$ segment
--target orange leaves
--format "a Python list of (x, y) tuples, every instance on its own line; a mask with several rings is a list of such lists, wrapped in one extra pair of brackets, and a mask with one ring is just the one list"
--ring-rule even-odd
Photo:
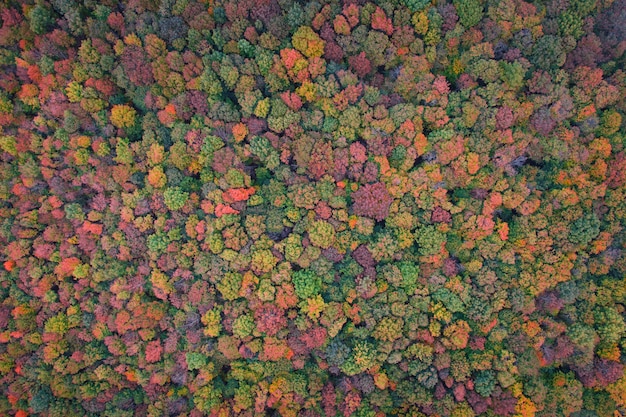
[(164, 148), (161, 144), (153, 143), (150, 147), (147, 153), (147, 156), (150, 163), (154, 164), (158, 164), (164, 161)]
[(215, 214), (218, 218), (223, 216), (227, 214), (238, 214), (239, 212), (240, 211), (234, 209), (231, 207), (227, 205), (222, 204), (218, 204), (215, 208)]
[(11, 260), (8, 260), (3, 263), (5, 270), (10, 271), (8, 272), (12, 271), (15, 266), (15, 261)]
[(480, 168), (479, 155), (475, 153), (471, 152), (467, 155), (467, 169), (469, 174), (472, 175), (477, 173)]
[(470, 328), (467, 322), (460, 320), (445, 328), (444, 333), (444, 339), (442, 340), (445, 346), (452, 349), (463, 349), (466, 347), (469, 340), (469, 336)]
[(125, 310), (120, 310), (115, 319), (116, 330), (119, 334), (123, 334), (132, 328), (130, 321), (131, 317), (129, 312)]
[(83, 224), (83, 229), (98, 236), (102, 234), (103, 230), (103, 225), (101, 224), (94, 223), (87, 221), (86, 220)]
[(149, 184), (156, 188), (163, 188), (166, 184), (167, 179), (162, 167), (161, 166), (157, 166), (149, 170), (147, 178)]
[(226, 190), (222, 195), (224, 202), (229, 203), (248, 200), (251, 196), (255, 194), (256, 190), (253, 186), (249, 188), (235, 188)]
[[(38, 101), (36, 97), (38, 96), (39, 92), (38, 87), (34, 84), (23, 84), (18, 94), (18, 98), (27, 104), (33, 103), (37, 104)], [(30, 99), (36, 99), (33, 101)]]
[(534, 199), (532, 200), (526, 201), (521, 204), (518, 210), (521, 214), (525, 216), (533, 213), (539, 208), (541, 204), (541, 200), (539, 199)]
[(589, 144), (589, 150), (601, 158), (608, 158), (611, 153), (612, 147), (608, 139), (600, 137), (594, 140)]
[(233, 126), (232, 131), (235, 142), (239, 143), (243, 141), (248, 134), (248, 129), (246, 125), (242, 123), (238, 123)]
[(417, 151), (417, 155), (419, 156), (423, 155), (426, 151), (428, 147), (428, 141), (426, 137), (423, 133), (418, 133), (415, 138), (414, 140), (414, 144), (413, 145)]
[(477, 224), (480, 229), (486, 231), (492, 231), (495, 225), (494, 220), (489, 217), (481, 215), (479, 215), (477, 219)]
[(349, 24), (345, 17), (342, 15), (337, 15), (334, 20), (333, 25), (334, 29), (337, 34), (345, 35), (349, 35), (351, 29)]
[(497, 231), (501, 240), (505, 241), (508, 240), (509, 228), (508, 223), (500, 223), (497, 228)]
[(578, 121), (581, 121), (595, 114), (596, 110), (595, 105), (591, 104), (587, 106), (580, 110), (577, 117)]
[(176, 114), (165, 110), (161, 110), (157, 112), (158, 121), (159, 120), (163, 125), (168, 126), (169, 126), (176, 121)]
[(74, 257), (70, 257), (64, 259), (59, 263), (55, 269), (55, 272), (60, 279), (73, 274), (76, 267), (82, 263), (79, 258)]
[(359, 22), (359, 17), (360, 13), (359, 6), (353, 3), (345, 4), (342, 12), (351, 28), (354, 28)]
[(290, 48), (285, 48), (280, 51), (280, 55), (282, 62), (287, 69), (290, 70), (295, 66), (297, 61), (304, 58), (297, 50)]
[(438, 161), (443, 165), (447, 165), (452, 161), (457, 158), (463, 153), (465, 146), (465, 141), (462, 136), (458, 135), (450, 140), (437, 145), (438, 151)]
[(281, 359), (286, 358), (289, 353), (293, 354), (287, 345), (286, 341), (277, 339), (273, 337), (266, 337), (264, 342), (263, 349), (259, 356), (259, 359), (265, 361), (277, 361)]

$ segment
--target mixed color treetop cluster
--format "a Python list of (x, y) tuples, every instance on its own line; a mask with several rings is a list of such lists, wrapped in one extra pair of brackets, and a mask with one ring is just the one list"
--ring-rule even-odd
[(0, 6), (0, 288), (0, 416), (153, 416), (410, 417), (537, 416), (613, 417), (626, 415), (626, 130), (626, 0), (307, 0), (81, 0), (6, 0)]

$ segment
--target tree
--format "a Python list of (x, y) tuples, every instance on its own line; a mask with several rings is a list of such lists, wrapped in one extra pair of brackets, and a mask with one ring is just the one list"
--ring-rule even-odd
[(131, 107), (127, 105), (114, 105), (111, 110), (111, 116), (110, 120), (113, 125), (119, 128), (129, 128), (135, 125), (136, 114), (136, 110)]
[(332, 246), (335, 240), (335, 235), (336, 235), (334, 227), (329, 223), (323, 220), (319, 220), (312, 223), (309, 232), (309, 237), (313, 245), (326, 249)]
[(355, 214), (372, 218), (378, 221), (384, 220), (387, 216), (393, 199), (389, 193), (384, 183), (379, 182), (372, 184), (367, 184), (361, 187), (355, 192), (352, 194), (353, 208)]
[(320, 57), (323, 55), (325, 43), (309, 26), (302, 26), (292, 35), (292, 43), (294, 47), (308, 58)]
[(600, 232), (600, 220), (593, 213), (589, 213), (572, 223), (571, 232), (569, 238), (572, 243), (584, 246), (588, 245), (593, 239), (597, 237)]
[(566, 54), (563, 48), (560, 38), (552, 35), (546, 35), (537, 40), (537, 41), (533, 47), (530, 58), (532, 63), (541, 69), (546, 70), (556, 69), (562, 66), (565, 62), (566, 58)]
[(39, 3), (33, 7), (28, 14), (28, 17), (30, 21), (30, 29), (36, 34), (41, 35), (47, 32), (54, 23), (53, 11), (46, 7), (42, 4)]
[(475, 391), (483, 397), (489, 397), (495, 388), (496, 380), (494, 372), (489, 370), (478, 372), (474, 378), (474, 387)]
[(307, 269), (301, 269), (303, 270), (296, 271), (292, 273), (292, 280), (296, 293), (300, 299), (306, 299), (318, 294), (320, 292), (322, 284), (321, 278), (311, 270)]
[(467, 28), (474, 26), (479, 23), (482, 18), (483, 14), (483, 7), (479, 0), (470, 0), (466, 1), (460, 0), (454, 0), (453, 3), (455, 7), (460, 20), (461, 24)]
[(168, 209), (175, 211), (181, 209), (186, 203), (190, 195), (179, 187), (172, 187), (166, 189), (163, 194), (164, 202)]
[(443, 245), (446, 241), (446, 236), (434, 226), (430, 225), (426, 225), (417, 230), (416, 236), (416, 241), (418, 245), (420, 253), (425, 256), (432, 255), (439, 253)]

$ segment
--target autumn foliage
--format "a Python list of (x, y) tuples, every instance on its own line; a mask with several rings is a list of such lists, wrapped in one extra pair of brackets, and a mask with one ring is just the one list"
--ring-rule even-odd
[(327, 0), (323, 1), (239, 0), (110, 1), (6, 0), (0, 9), (0, 416), (361, 417), (403, 416), (610, 417), (626, 414), (626, 129), (626, 0)]

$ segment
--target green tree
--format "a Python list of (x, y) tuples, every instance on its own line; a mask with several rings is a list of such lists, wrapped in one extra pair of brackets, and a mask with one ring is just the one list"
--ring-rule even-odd
[(216, 285), (217, 289), (225, 300), (232, 301), (239, 298), (239, 293), (243, 279), (243, 277), (240, 273), (234, 272), (228, 272), (220, 279)]
[(292, 282), (293, 282), (296, 295), (302, 299), (306, 299), (318, 294), (321, 290), (322, 282), (321, 278), (309, 269), (303, 269), (292, 273)]
[(37, 4), (36, 6), (32, 8), (28, 14), (28, 17), (30, 21), (30, 29), (36, 34), (40, 35), (46, 33), (51, 27), (54, 23), (54, 18), (52, 10), (46, 7), (41, 4)]
[(163, 194), (165, 204), (170, 210), (175, 211), (181, 209), (186, 203), (190, 194), (184, 191), (179, 187), (173, 187), (165, 190)]
[(484, 370), (486, 371), (481, 371), (476, 375), (474, 379), (474, 383), (475, 391), (479, 394), (484, 397), (489, 397), (495, 388), (496, 381), (495, 374), (492, 370)]
[(572, 223), (570, 231), (569, 238), (572, 243), (584, 246), (588, 245), (591, 241), (597, 237), (600, 232), (600, 227), (601, 223), (595, 214), (589, 213), (580, 218)]
[(205, 367), (207, 363), (207, 358), (204, 354), (197, 352), (186, 352), (186, 360), (188, 371), (199, 370)]
[(445, 234), (441, 232), (433, 225), (427, 225), (418, 229), (416, 239), (420, 253), (424, 256), (433, 255), (439, 253), (443, 244), (446, 240)]
[(566, 53), (559, 37), (551, 35), (546, 35), (539, 38), (532, 50), (530, 58), (531, 62), (538, 67), (545, 70), (557, 69), (565, 63), (566, 57)]
[(453, 3), (456, 9), (461, 24), (467, 28), (474, 26), (479, 23), (482, 18), (483, 14), (483, 7), (479, 0), (453, 0)]
[(334, 243), (335, 239), (335, 230), (333, 226), (329, 223), (322, 220), (318, 220), (313, 222), (310, 228), (309, 233), (309, 237), (313, 245), (326, 249), (330, 247)]

